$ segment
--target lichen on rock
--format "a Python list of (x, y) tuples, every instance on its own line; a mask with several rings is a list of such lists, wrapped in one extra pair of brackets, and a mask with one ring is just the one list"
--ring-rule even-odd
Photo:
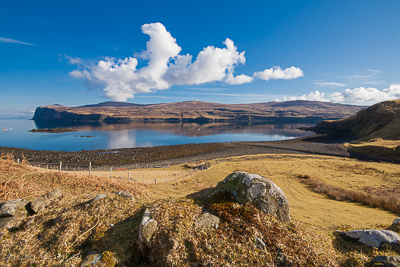
[(245, 172), (236, 171), (227, 176), (225, 179), (217, 184), (216, 191), (212, 194), (216, 194), (220, 192), (229, 192), (239, 204), (251, 203), (256, 207), (264, 212), (277, 217), (282, 221), (289, 221), (291, 220), (290, 216), (289, 203), (283, 191), (270, 180), (262, 176)]

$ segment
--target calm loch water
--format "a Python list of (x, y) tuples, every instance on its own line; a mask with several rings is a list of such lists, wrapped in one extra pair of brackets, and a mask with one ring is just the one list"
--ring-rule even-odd
[(99, 125), (101, 124), (73, 126), (78, 131), (61, 133), (33, 133), (28, 131), (33, 129), (57, 127), (53, 125), (45, 125), (37, 124), (31, 120), (17, 119), (19, 120), (0, 120), (0, 146), (23, 148), (41, 150), (52, 150), (71, 151), (120, 148), (154, 146), (170, 145), (192, 143), (230, 142), (239, 141), (260, 141), (283, 140), (313, 134), (310, 132), (302, 131), (296, 128), (301, 127), (314, 126), (314, 124), (256, 124), (214, 123), (201, 125), (194, 123), (142, 123)]

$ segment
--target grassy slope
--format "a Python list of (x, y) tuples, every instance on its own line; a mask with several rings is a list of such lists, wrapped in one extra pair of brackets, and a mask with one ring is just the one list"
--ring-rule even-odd
[[(171, 169), (145, 170), (149, 176), (146, 184), (128, 182), (123, 179), (108, 179), (106, 173), (99, 173), (90, 178), (84, 173), (58, 173), (54, 171), (44, 171), (23, 164), (19, 165), (10, 160), (0, 159), (1, 172), (0, 199), (25, 198), (31, 200), (54, 188), (61, 188), (65, 193), (62, 200), (39, 216), (35, 226), (2, 236), (2, 248), (0, 252), (0, 261), (7, 264), (30, 265), (35, 262), (39, 264), (58, 265), (57, 259), (45, 259), (43, 254), (55, 255), (59, 253), (72, 264), (78, 264), (83, 256), (91, 249), (98, 251), (110, 251), (122, 262), (128, 263), (135, 256), (138, 226), (144, 206), (153, 206), (154, 201), (159, 203), (160, 226), (159, 231), (166, 231), (173, 226), (168, 220), (163, 222), (162, 207), (171, 213), (174, 208), (186, 215), (190, 212), (198, 213), (201, 209), (192, 202), (181, 206), (175, 197), (179, 197), (212, 187), (233, 171), (238, 170), (259, 174), (270, 179), (283, 189), (289, 201), (294, 224), (290, 226), (280, 225), (258, 213), (266, 228), (255, 222), (256, 232), (267, 234), (271, 227), (289, 234), (288, 238), (294, 238), (300, 242), (307, 242), (314, 252), (323, 248), (322, 254), (315, 259), (320, 262), (345, 263), (348, 257), (361, 264), (373, 256), (384, 252), (370, 250), (352, 245), (350, 249), (337, 243), (331, 234), (336, 227), (346, 225), (350, 229), (357, 227), (366, 228), (382, 225), (388, 226), (397, 216), (390, 212), (357, 204), (337, 201), (311, 191), (296, 177), (300, 174), (309, 176), (335, 186), (361, 191), (370, 190), (383, 193), (391, 189), (395, 193), (400, 181), (400, 166), (395, 164), (361, 162), (352, 160), (318, 156), (280, 155), (261, 155), (232, 158), (214, 161), (212, 168), (204, 171), (200, 171), (192, 176), (181, 166), (175, 166)], [(222, 260), (247, 263), (253, 259), (255, 265), (259, 256), (272, 257), (275, 252), (255, 251), (250, 245), (250, 239), (233, 237), (221, 230), (207, 234), (193, 235), (190, 242), (202, 242), (210, 238), (216, 242), (211, 245), (227, 255), (234, 250), (239, 258), (242, 243), (250, 258), (229, 259), (223, 256)], [(197, 260), (208, 261), (215, 251), (195, 246), (201, 253), (191, 254), (182, 250), (186, 257), (195, 255)], [(131, 203), (118, 197), (114, 197), (113, 192), (127, 189), (140, 199), (135, 203)], [(91, 207), (79, 204), (93, 197), (98, 193), (106, 193), (111, 197)], [(19, 255), (27, 254), (38, 256), (33, 262), (17, 260), (5, 261), (8, 254)], [(174, 172), (181, 174), (185, 171), (188, 176), (165, 183), (165, 173), (172, 179)], [(308, 238), (302, 239), (302, 234), (319, 236), (321, 240), (314, 244)], [(48, 221), (62, 214), (62, 220), (54, 226), (49, 226)], [(144, 170), (138, 171), (129, 170), (131, 177), (142, 177)], [(189, 230), (179, 224), (175, 234), (185, 234)], [(127, 171), (113, 172), (116, 177), (127, 175)], [(177, 262), (182, 258), (177, 254), (168, 254)], [(153, 178), (160, 180), (156, 185), (152, 184)], [(240, 223), (244, 218), (237, 218), (234, 222)], [(255, 232), (244, 229), (242, 234)], [(39, 235), (45, 236), (43, 242), (38, 239)], [(227, 238), (225, 243), (218, 242)], [(288, 233), (285, 227), (292, 229)], [(233, 207), (240, 210), (240, 206)], [(290, 253), (298, 253), (294, 250)], [(209, 257), (203, 253), (209, 253)]]

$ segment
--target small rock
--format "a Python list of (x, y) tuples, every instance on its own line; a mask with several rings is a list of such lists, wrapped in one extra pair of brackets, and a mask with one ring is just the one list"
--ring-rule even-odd
[(353, 239), (358, 239), (358, 243), (359, 241), (367, 246), (379, 248), (382, 242), (386, 242), (390, 244), (392, 243), (396, 243), (400, 242), (400, 236), (396, 233), (392, 231), (386, 230), (376, 230), (373, 229), (369, 230), (359, 230), (349, 231), (345, 233), (346, 236)]
[(15, 211), (16, 207), (15, 204), (5, 203), (1, 206), (0, 211), (0, 218), (11, 217), (13, 217), (15, 215)]
[(123, 190), (125, 191), (120, 191), (116, 192), (116, 194), (124, 198), (128, 199), (132, 201), (135, 201), (135, 199), (131, 193), (127, 190)]
[(386, 256), (377, 256), (365, 265), (367, 267), (399, 267), (400, 265), (400, 257), (398, 256), (392, 256), (394, 257)]
[(58, 189), (54, 189), (53, 191), (49, 192), (46, 196), (48, 200), (55, 200), (59, 199), (62, 195), (62, 191)]
[(9, 200), (1, 203), (0, 206), (0, 218), (10, 217), (15, 216), (26, 216), (27, 212), (26, 213), (25, 205), (29, 202), (23, 199), (15, 199), (13, 200)]
[(52, 203), (51, 202), (56, 200), (62, 196), (62, 191), (58, 189), (54, 189), (54, 190), (36, 199), (29, 204), (29, 207), (31, 211), (33, 211), (34, 214), (38, 213), (42, 211), (48, 206)]
[(151, 245), (151, 240), (157, 228), (157, 221), (150, 219), (150, 212), (147, 208), (142, 218), (139, 231), (139, 239), (143, 242), (148, 246), (150, 247)]
[(107, 197), (107, 195), (103, 194), (99, 194), (97, 195), (91, 200), (88, 202), (91, 204), (99, 200), (103, 199)]
[(220, 222), (220, 220), (218, 217), (211, 214), (207, 212), (203, 212), (195, 221), (195, 229), (217, 228)]
[(16, 224), (17, 222), (16, 218), (12, 217), (4, 217), (6, 218), (1, 218), (0, 221), (0, 230), (13, 228)]
[(34, 213), (38, 213), (42, 211), (46, 206), (50, 205), (50, 201), (44, 196), (43, 196), (36, 199), (30, 203), (30, 208)]
[(81, 262), (80, 267), (92, 266), (96, 266), (97, 263), (101, 262), (102, 256), (101, 254), (90, 254), (92, 255), (87, 255), (83, 261)]
[(113, 267), (117, 264), (117, 259), (114, 257), (112, 253), (108, 251), (105, 251), (101, 254), (93, 254), (87, 255), (83, 261), (81, 262), (80, 267), (92, 266), (105, 267)]
[(265, 244), (260, 238), (256, 237), (255, 238), (256, 247), (264, 249), (262, 248), (265, 248), (266, 245)]
[(400, 218), (398, 218), (394, 219), (394, 221), (392, 223), (392, 225), (396, 224), (400, 224)]

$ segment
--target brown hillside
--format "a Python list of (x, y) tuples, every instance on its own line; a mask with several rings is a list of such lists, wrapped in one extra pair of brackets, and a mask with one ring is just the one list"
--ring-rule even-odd
[(56, 105), (50, 105), (42, 107), (37, 107), (33, 120), (48, 120), (86, 122), (104, 122), (108, 123), (117, 122), (160, 121), (188, 122), (207, 121), (205, 122), (218, 121), (248, 121), (285, 119), (288, 120), (308, 120), (315, 123), (323, 119), (335, 119), (344, 118), (353, 115), (363, 107), (357, 106), (336, 104), (332, 103), (311, 101), (296, 101), (243, 104), (223, 104), (195, 101), (184, 101), (186, 102), (167, 103), (152, 105), (143, 105), (123, 106), (99, 104), (79, 107), (72, 107)]
[(348, 118), (335, 121), (322, 121), (318, 123), (315, 128), (316, 132), (330, 131), (340, 133), (352, 133), (360, 140), (368, 140), (374, 138), (382, 138), (388, 140), (400, 140), (400, 100), (392, 100), (378, 103), (366, 109), (360, 111), (356, 114)]

